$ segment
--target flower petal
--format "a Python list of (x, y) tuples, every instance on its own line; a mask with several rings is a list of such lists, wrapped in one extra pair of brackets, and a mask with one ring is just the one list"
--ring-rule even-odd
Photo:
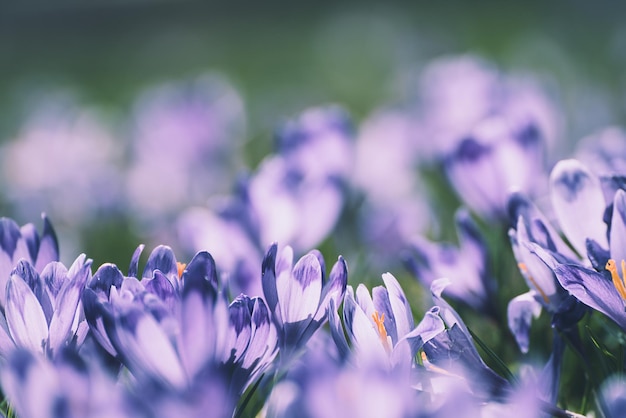
[(508, 323), (509, 328), (515, 337), (517, 343), (522, 353), (527, 353), (529, 346), (529, 334), (532, 318), (538, 318), (541, 312), (541, 305), (537, 300), (537, 295), (535, 291), (530, 291), (514, 298), (510, 301), (507, 309)]
[(43, 311), (39, 302), (28, 285), (18, 275), (12, 275), (7, 285), (7, 301), (5, 313), (9, 330), (13, 339), (17, 346), (26, 348), (33, 352), (43, 352), (44, 346), (48, 336), (48, 325)]

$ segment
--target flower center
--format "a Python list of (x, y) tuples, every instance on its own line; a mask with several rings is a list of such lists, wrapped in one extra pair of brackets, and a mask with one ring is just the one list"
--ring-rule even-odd
[(626, 277), (626, 261), (623, 260), (621, 261), (622, 277), (619, 276), (616, 263), (614, 259), (609, 259), (605, 267), (611, 274), (612, 281), (616, 289), (620, 295), (622, 299), (626, 301), (626, 289), (623, 277)]
[(179, 279), (181, 278), (184, 271), (186, 267), (186, 265), (185, 263), (177, 262), (177, 270)]
[(376, 310), (372, 315), (372, 317), (376, 326), (379, 337), (386, 351), (389, 352), (391, 351), (391, 347), (389, 341), (389, 337), (388, 337), (386, 329), (384, 325), (384, 320), (385, 316), (383, 312), (380, 316)]

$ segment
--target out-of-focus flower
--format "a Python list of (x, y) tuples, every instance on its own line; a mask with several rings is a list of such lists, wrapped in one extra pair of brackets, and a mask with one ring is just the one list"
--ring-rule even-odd
[(511, 192), (522, 192), (533, 196), (544, 183), (542, 177), (544, 170), (544, 141), (534, 121), (521, 119), (517, 120), (507, 119), (503, 117), (490, 117), (482, 121), (466, 133), (452, 152), (447, 155), (444, 164), (446, 173), (451, 184), (464, 203), (481, 216), (487, 218), (504, 218), (506, 214), (506, 205)]
[(328, 318), (328, 310), (332, 303), (337, 307), (345, 291), (347, 283), (347, 266), (341, 255), (332, 268), (327, 279), (324, 260), (319, 252), (311, 252), (299, 259), (297, 263), (293, 266), (293, 251), (290, 246), (285, 246), (279, 253), (277, 245), (273, 244), (268, 251), (264, 260), (262, 269), (263, 273), (262, 281), (264, 295), (274, 323), (278, 331), (278, 339), (282, 355), (287, 356), (303, 347), (311, 336)]
[(617, 174), (626, 175), (626, 133), (619, 127), (615, 126), (611, 126), (594, 133), (580, 140), (577, 145), (576, 159), (580, 161), (584, 164), (597, 175), (602, 176), (619, 175)]
[(418, 109), (420, 117), (417, 129), (417, 143), (423, 157), (431, 159), (454, 153), (460, 141), (482, 121), (495, 115), (500, 115), (506, 119), (530, 121), (550, 145), (558, 135), (560, 117), (551, 101), (530, 77), (515, 77), (501, 73), (493, 66), (480, 58), (469, 55), (446, 57), (435, 60), (424, 69), (419, 81)]
[(413, 125), (409, 113), (398, 110), (382, 110), (369, 117), (361, 124), (356, 144), (355, 168), (352, 180), (356, 188), (363, 193), (363, 203), (359, 210), (359, 228), (367, 247), (373, 249), (371, 257), (377, 256), (381, 258), (398, 253), (412, 237), (425, 231), (428, 227), (432, 227), (434, 220), (423, 197), (424, 188), (416, 174), (418, 158), (413, 136)]
[(42, 234), (40, 236), (33, 224), (26, 224), (20, 228), (14, 220), (7, 218), (0, 218), (0, 305), (4, 306), (6, 299), (6, 288), (11, 272), (16, 266), (20, 259), (26, 260), (34, 267), (37, 272), (41, 272), (45, 266), (51, 262), (59, 260), (59, 252), (56, 234), (51, 224), (45, 214), (42, 216), (44, 225)]
[(339, 218), (344, 204), (344, 189), (347, 175), (350, 171), (352, 154), (351, 134), (347, 117), (338, 107), (311, 109), (303, 113), (298, 119), (287, 124), (279, 134), (279, 152), (263, 160), (255, 173), (240, 182), (233, 196), (222, 200), (212, 209), (194, 208), (182, 214), (178, 221), (180, 242), (190, 250), (206, 249), (212, 253), (226, 272), (233, 289), (251, 295), (259, 295), (260, 285), (255, 267), (263, 257), (263, 252), (273, 241), (292, 246), (298, 252), (306, 252), (327, 237)]
[(100, 368), (97, 362), (88, 361), (69, 349), (61, 350), (60, 355), (53, 360), (49, 360), (37, 355), (30, 350), (18, 349), (9, 356), (1, 371), (3, 391), (6, 395), (11, 405), (20, 417), (29, 418), (51, 418), (60, 416), (73, 417), (128, 417), (139, 416), (139, 410), (127, 400), (118, 384)]
[(465, 209), (459, 209), (456, 214), (455, 218), (459, 240), (459, 248), (449, 244), (436, 244), (419, 237), (413, 239), (410, 247), (405, 258), (405, 263), (410, 272), (428, 289), (434, 280), (445, 277), (451, 281), (451, 285), (446, 288), (447, 295), (480, 311), (488, 313), (493, 311), (492, 303), (495, 291), (495, 282), (488, 271), (489, 263), (486, 244), (477, 226)]
[(626, 408), (626, 383), (623, 376), (617, 375), (606, 380), (601, 387), (599, 400), (602, 410), (602, 411), (607, 418), (617, 418), (623, 415), (623, 412)]
[[(21, 260), (11, 275), (6, 288), (5, 316), (8, 335), (4, 329), (0, 333), (0, 350), (5, 357), (12, 341), (16, 347), (27, 349), (35, 353), (44, 353), (52, 357), (69, 344), (78, 348), (85, 339), (87, 327), (82, 318), (80, 299), (85, 285), (91, 276), (91, 260), (84, 255), (79, 256), (68, 270), (60, 262), (50, 262), (39, 275), (29, 261)], [(6, 340), (9, 335), (12, 340)]]
[(94, 111), (50, 100), (48, 107), (43, 105), (35, 111), (15, 138), (3, 144), (0, 154), (2, 159), (3, 189), (7, 199), (22, 215), (35, 216), (44, 210), (60, 224), (82, 225), (100, 215), (107, 213), (120, 204), (120, 161), (122, 154), (120, 145), (105, 128), (102, 121)]
[(232, 86), (216, 75), (206, 75), (189, 81), (173, 82), (152, 88), (141, 95), (134, 108), (133, 155), (128, 174), (127, 191), (129, 204), (140, 221), (172, 216), (175, 212), (191, 205), (203, 203), (212, 193), (225, 192), (233, 180), (233, 171), (239, 163), (236, 159), (236, 152), (243, 136), (245, 122), (242, 100)]

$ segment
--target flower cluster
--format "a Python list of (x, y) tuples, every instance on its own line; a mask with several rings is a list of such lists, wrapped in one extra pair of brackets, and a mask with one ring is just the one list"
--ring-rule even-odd
[[(310, 108), (277, 129), (275, 149), (254, 168), (235, 173), (245, 159), (233, 139), (243, 135), (242, 102), (229, 85), (214, 76), (160, 86), (137, 99), (130, 130), (134, 140), (123, 163), (106, 135), (96, 142), (110, 151), (91, 154), (73, 143), (94, 123), (90, 117), (75, 125), (56, 117), (57, 130), (26, 127), (19, 140), (5, 145), (1, 158), (15, 165), (48, 135), (58, 136), (78, 157), (72, 159), (97, 168), (89, 174), (83, 165), (60, 165), (54, 179), (33, 163), (30, 177), (6, 164), (9, 196), (17, 196), (16, 206), (44, 203), (47, 194), (58, 197), (58, 204), (73, 206), (62, 221), (98, 223), (96, 214), (117, 210), (139, 216), (138, 230), (151, 230), (150, 240), (163, 239), (146, 255), (143, 243), (127, 254), (128, 269), (109, 262), (96, 266), (88, 250), (66, 265), (61, 262), (57, 234), (46, 214), (41, 232), (32, 224), (20, 226), (10, 218), (0, 218), (0, 385), (4, 398), (0, 411), (8, 416), (28, 417), (371, 417), (426, 418), (523, 416), (530, 417), (622, 416), (626, 396), (626, 136), (615, 126), (584, 138), (573, 158), (557, 159), (560, 120), (556, 107), (537, 82), (503, 73), (480, 59), (467, 56), (439, 59), (427, 67), (409, 104), (380, 108), (358, 125), (340, 106)], [(108, 187), (100, 202), (89, 198), (89, 190)], [(68, 181), (72, 196), (56, 193)]]

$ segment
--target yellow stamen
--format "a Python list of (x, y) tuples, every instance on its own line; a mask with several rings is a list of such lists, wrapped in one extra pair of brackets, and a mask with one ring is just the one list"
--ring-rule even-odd
[(626, 289), (624, 281), (622, 277), (625, 277), (626, 277), (626, 261), (622, 260), (621, 262), (622, 274), (621, 278), (618, 273), (616, 263), (614, 259), (609, 259), (605, 267), (611, 274), (612, 280), (615, 287), (618, 292), (624, 301), (626, 298)]
[(383, 345), (388, 352), (390, 352), (391, 348), (389, 344), (387, 332), (384, 323), (385, 316), (383, 312), (379, 317), (377, 310), (372, 315), (372, 317), (376, 326), (379, 337)]
[(518, 263), (518, 267), (519, 267), (523, 274), (531, 283), (541, 296), (546, 304), (547, 304), (551, 303), (547, 295), (530, 274), (525, 264), (526, 263)]
[(181, 278), (184, 271), (186, 267), (186, 265), (185, 263), (177, 262), (177, 267), (179, 280)]

